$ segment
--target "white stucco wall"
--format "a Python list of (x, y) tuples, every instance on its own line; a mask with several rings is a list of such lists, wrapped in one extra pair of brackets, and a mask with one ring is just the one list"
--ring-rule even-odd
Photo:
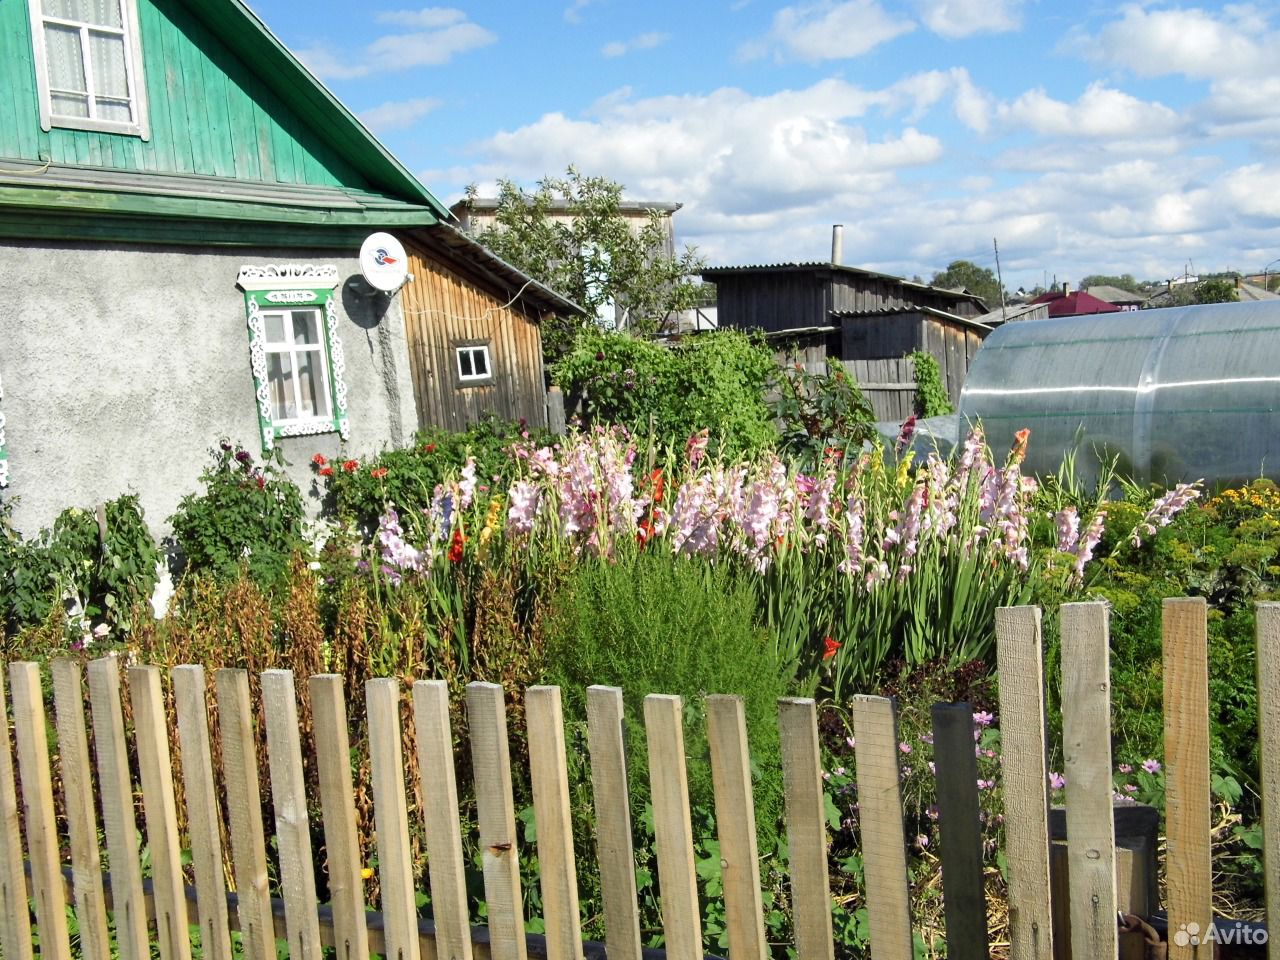
[[(152, 529), (159, 536), (182, 496), (195, 490), (210, 447), (223, 436), (261, 455), (243, 292), (235, 285), (241, 264), (310, 263), (335, 265), (342, 281), (336, 293), (345, 359), (351, 436), (345, 452), (360, 456), (409, 439), (417, 427), (408, 352), (399, 300), (361, 298), (356, 251), (169, 248), (117, 245), (0, 241), (0, 375), (3, 385), (11, 484), (0, 497), (17, 499), (15, 523), (27, 535), (48, 524), (67, 506), (90, 507), (130, 491), (138, 493)], [(310, 457), (317, 451), (334, 458), (341, 450), (337, 433), (277, 441), (312, 508), (316, 503)]]

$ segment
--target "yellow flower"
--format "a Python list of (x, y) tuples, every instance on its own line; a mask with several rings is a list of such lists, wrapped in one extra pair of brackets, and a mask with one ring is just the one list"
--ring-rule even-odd
[(372, 878), (374, 874), (373, 869), (369, 867), (364, 867), (361, 871), (361, 875), (362, 879), (367, 880)]

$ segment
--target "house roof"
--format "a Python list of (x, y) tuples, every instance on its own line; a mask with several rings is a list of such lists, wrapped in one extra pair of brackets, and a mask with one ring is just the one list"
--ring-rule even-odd
[(1046, 293), (1032, 300), (1030, 304), (1047, 304), (1050, 318), (1117, 312), (1121, 312), (1121, 308), (1082, 291), (1064, 294), (1059, 290)]
[[(622, 200), (617, 206), (622, 213), (645, 213), (649, 211), (670, 214), (682, 208), (683, 204), (678, 202)], [(449, 212), (460, 220), (464, 212), (493, 212), (498, 208), (499, 198), (483, 197), (459, 199), (449, 207)], [(548, 209), (554, 213), (564, 213), (569, 211), (569, 203), (562, 199), (551, 199)]]
[(855, 319), (912, 314), (925, 314), (942, 320), (985, 332), (990, 332), (992, 328), (978, 319), (968, 318), (926, 306), (905, 306), (900, 308), (890, 309), (831, 311), (830, 315), (834, 320)]
[(1136, 293), (1110, 285), (1095, 285), (1087, 287), (1086, 291), (1089, 295), (1116, 305), (1140, 303), (1145, 302), (1147, 295)]
[(937, 296), (970, 301), (980, 306), (985, 312), (986, 304), (982, 298), (965, 290), (952, 290), (908, 280), (901, 277), (861, 268), (826, 262), (793, 262), (783, 263), (730, 266), (705, 268), (700, 274), (705, 281), (716, 282), (721, 277), (742, 275), (799, 272), (817, 273), (826, 271), (893, 281), (907, 288), (925, 291)]
[(1280, 295), (1266, 290), (1264, 287), (1243, 281), (1237, 285), (1237, 291), (1240, 301), (1259, 301), (1280, 299)]
[(1028, 320), (1049, 318), (1048, 305), (1044, 303), (1028, 302), (1027, 303), (1011, 304), (1003, 308), (998, 308), (973, 319), (977, 322), (994, 327), (1006, 322), (1024, 319)]

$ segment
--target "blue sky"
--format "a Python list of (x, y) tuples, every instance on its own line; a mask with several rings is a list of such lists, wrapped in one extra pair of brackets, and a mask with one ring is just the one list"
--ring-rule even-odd
[(569, 165), (622, 182), (633, 199), (678, 201), (676, 236), (716, 265), (829, 258), (831, 223), (845, 223), (845, 262), (926, 279), (955, 258), (995, 267), (992, 238), (999, 238), (1003, 275), (1009, 287), (1124, 271), (1151, 279), (1227, 269), (1259, 271), (1280, 253), (1280, 5), (1068, 2), (1026, 0), (824, 0), (787, 4), (757, 0), (534, 0), (419, 7), (388, 0), (250, 0), (261, 17), (443, 201), (453, 202), (471, 182), (488, 194), (499, 177), (530, 184)]

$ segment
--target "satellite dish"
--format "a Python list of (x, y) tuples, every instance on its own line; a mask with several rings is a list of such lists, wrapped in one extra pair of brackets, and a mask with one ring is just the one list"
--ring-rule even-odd
[(389, 233), (379, 232), (368, 236), (362, 244), (359, 256), (360, 267), (366, 282), (376, 290), (386, 293), (394, 293), (407, 281), (408, 257), (401, 242)]

